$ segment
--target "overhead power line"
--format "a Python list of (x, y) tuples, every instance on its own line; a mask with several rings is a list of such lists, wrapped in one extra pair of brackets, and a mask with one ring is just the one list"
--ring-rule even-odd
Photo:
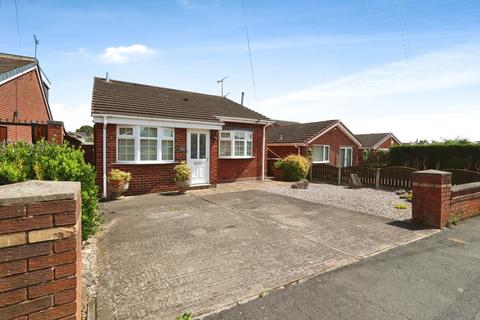
[(249, 34), (247, 20), (245, 4), (245, 0), (242, 0), (242, 5), (244, 22), (246, 35), (247, 42), (249, 55), (250, 66), (252, 82), (254, 93), (255, 105), (256, 107), (257, 101), (257, 93), (255, 77), (251, 49)]

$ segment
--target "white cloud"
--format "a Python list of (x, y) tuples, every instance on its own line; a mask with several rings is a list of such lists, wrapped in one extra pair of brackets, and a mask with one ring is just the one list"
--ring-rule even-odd
[(92, 125), (92, 119), (90, 115), (90, 106), (88, 104), (70, 108), (66, 107), (65, 103), (52, 102), (54, 103), (50, 103), (50, 106), (54, 120), (63, 121), (65, 127), (67, 131), (74, 131), (83, 125)]
[[(466, 128), (466, 124), (472, 125), (472, 118), (480, 119), (480, 108), (476, 105), (480, 95), (473, 87), (480, 85), (480, 45), (466, 45), (413, 57), (409, 63), (403, 61), (395, 62), (335, 79), (312, 87), (263, 100), (258, 103), (261, 112), (275, 118), (302, 121), (316, 121), (334, 118), (339, 118), (347, 122), (350, 127), (357, 132), (393, 131), (404, 140), (411, 140), (419, 137), (434, 138), (463, 136), (480, 140), (480, 134)], [(446, 124), (446, 119), (452, 119)]]
[(134, 44), (130, 46), (109, 47), (105, 49), (103, 54), (100, 56), (102, 60), (107, 63), (125, 63), (129, 61), (139, 59), (151, 57), (155, 54), (155, 50), (151, 49), (144, 45), (140, 44)]

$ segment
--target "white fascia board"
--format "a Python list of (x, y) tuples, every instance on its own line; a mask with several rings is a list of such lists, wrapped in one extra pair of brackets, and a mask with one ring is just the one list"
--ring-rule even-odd
[(347, 130), (341, 122), (337, 122), (316, 136), (312, 138), (307, 141), (307, 144), (309, 144), (320, 137), (334, 128), (337, 127), (352, 141), (359, 147), (362, 147), (362, 144)]
[(394, 133), (390, 133), (381, 140), (376, 144), (374, 145), (373, 149), (375, 149), (379, 148), (380, 145), (384, 142), (390, 138), (393, 138), (398, 144), (402, 144), (401, 143), (393, 134)]
[(0, 85), (4, 85), (3, 84), (15, 79), (23, 75), (36, 69), (38, 68), (35, 66), (32, 67), (16, 74), (12, 76), (1, 81), (0, 80)]
[(108, 124), (131, 125), (149, 126), (168, 127), (179, 128), (196, 129), (217, 130), (221, 130), (224, 124), (222, 123), (203, 122), (199, 121), (180, 120), (153, 118), (136, 117), (115, 115), (101, 114), (93, 114), (93, 123), (102, 123), (105, 115), (108, 119)]
[(272, 120), (263, 120), (257, 119), (245, 118), (231, 117), (217, 116), (218, 119), (223, 122), (234, 122), (239, 123), (258, 124), (272, 124), (275, 122)]

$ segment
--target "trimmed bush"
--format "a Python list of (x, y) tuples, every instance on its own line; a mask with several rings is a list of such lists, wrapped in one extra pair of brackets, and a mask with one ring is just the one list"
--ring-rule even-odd
[(422, 169), (465, 169), (480, 172), (480, 144), (476, 143), (462, 142), (454, 142), (411, 145), (406, 145), (394, 146), (390, 149), (389, 164), (393, 166), (404, 166)]
[(82, 203), (82, 236), (84, 240), (95, 232), (101, 221), (97, 213), (98, 195), (98, 189), (95, 182), (96, 177), (94, 167), (84, 162), (83, 151), (74, 148), (65, 143), (61, 145), (53, 144), (42, 141), (34, 145), (21, 142), (14, 144), (10, 144), (5, 147), (0, 147), (0, 185), (14, 183), (34, 179), (39, 180), (62, 181), (78, 181), (81, 183)]
[(305, 179), (308, 174), (310, 166), (310, 163), (306, 157), (300, 155), (296, 155), (292, 154), (279, 161), (282, 161), (279, 163), (277, 163), (274, 165), (282, 170), (282, 176), (284, 180), (289, 181), (297, 181), (303, 179)]

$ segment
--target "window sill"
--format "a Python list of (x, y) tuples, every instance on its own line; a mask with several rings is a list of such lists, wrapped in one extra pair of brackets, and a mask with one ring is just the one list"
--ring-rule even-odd
[(313, 164), (328, 164), (331, 162), (327, 161), (312, 161)]
[(238, 160), (240, 159), (240, 160), (244, 159), (243, 160), (253, 159), (256, 157), (252, 156), (250, 157), (218, 157), (218, 159), (224, 159), (226, 160), (231, 159), (236, 160), (234, 159)]
[(111, 164), (114, 165), (143, 165), (162, 164), (177, 164), (181, 162), (177, 161), (131, 161), (125, 162), (121, 161), (117, 161), (117, 162)]

